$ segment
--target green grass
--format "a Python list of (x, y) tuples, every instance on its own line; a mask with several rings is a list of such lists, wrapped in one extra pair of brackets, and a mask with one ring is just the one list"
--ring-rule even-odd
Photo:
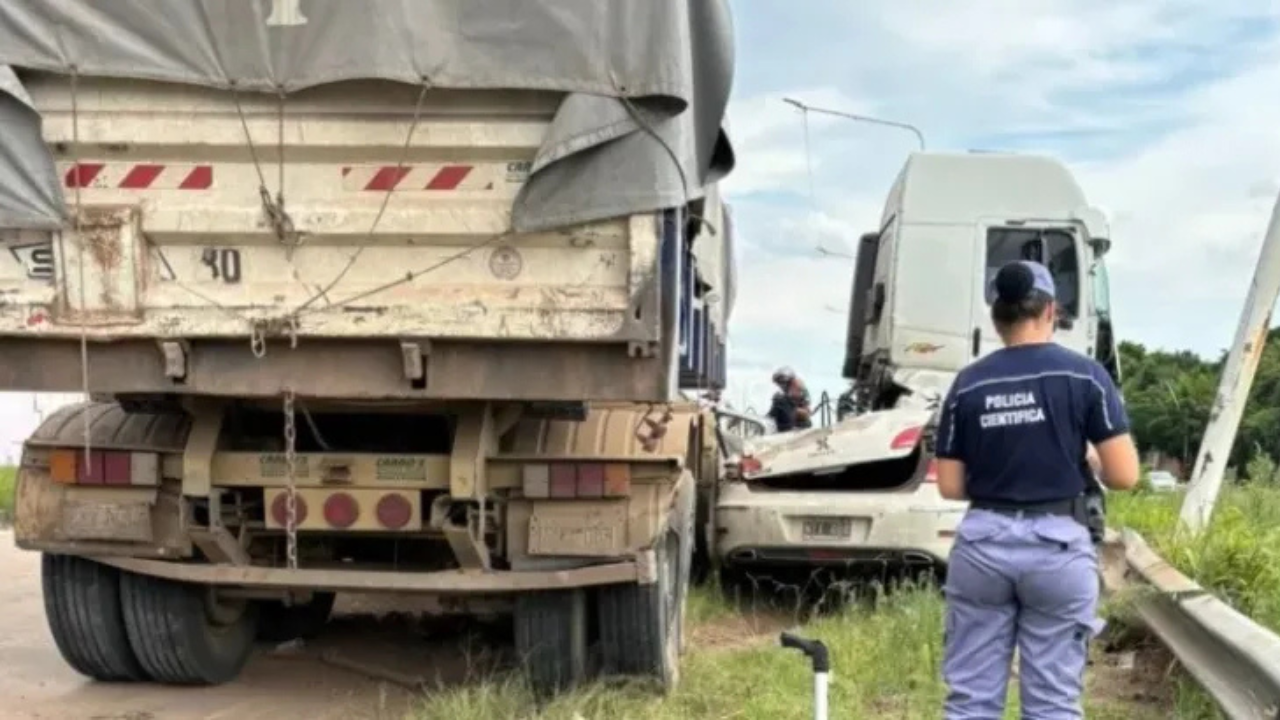
[[(414, 717), (423, 720), (478, 720), (482, 718), (612, 719), (663, 720), (710, 718), (745, 720), (803, 719), (811, 717), (812, 674), (805, 657), (777, 646), (777, 633), (791, 624), (784, 613), (766, 611), (742, 613), (715, 592), (703, 588), (695, 592), (690, 609), (692, 648), (682, 663), (682, 679), (678, 690), (668, 698), (658, 698), (644, 688), (596, 685), (558, 699), (539, 710), (514, 672), (483, 679), (477, 684), (433, 692)], [(945, 689), (941, 681), (942, 623), (943, 600), (936, 588), (909, 587), (885, 596), (852, 603), (841, 611), (803, 624), (803, 634), (824, 640), (831, 649), (833, 671), (830, 698), (833, 718), (935, 718), (940, 715)], [(1090, 697), (1086, 706), (1089, 718), (1139, 720), (1169, 717), (1168, 707), (1105, 697)], [(1017, 718), (1017, 690), (1013, 690), (1006, 717)]]
[(1110, 502), (1109, 517), (1112, 527), (1131, 527), (1142, 534), (1158, 553), (1185, 574), (1210, 590), (1235, 608), (1276, 632), (1280, 632), (1280, 485), (1230, 485), (1223, 490), (1208, 528), (1201, 536), (1193, 538), (1177, 531), (1177, 517), (1183, 493), (1160, 493), (1115, 494)]
[(12, 467), (0, 467), (0, 521), (6, 521), (12, 518), (14, 498), (14, 488), (16, 480), (16, 469)]

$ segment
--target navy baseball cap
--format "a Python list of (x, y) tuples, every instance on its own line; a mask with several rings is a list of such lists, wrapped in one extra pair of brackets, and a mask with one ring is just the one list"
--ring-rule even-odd
[[(1037, 290), (1056, 300), (1056, 285), (1050, 272), (1043, 264), (1034, 261), (1024, 260), (1014, 261), (1030, 269), (1033, 280), (1032, 289)], [(997, 295), (995, 287), (995, 281), (998, 271), (989, 278), (986, 287), (986, 296), (988, 303), (993, 302)], [(1007, 265), (1000, 268), (1001, 271)]]

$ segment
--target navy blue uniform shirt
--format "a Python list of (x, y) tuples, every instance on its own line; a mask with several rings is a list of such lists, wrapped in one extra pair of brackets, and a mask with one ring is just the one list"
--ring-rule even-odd
[(937, 430), (936, 456), (961, 461), (966, 465), (966, 486), (969, 499), (1003, 503), (1042, 503), (1075, 497), (1085, 490), (1086, 477), (1081, 469), (1087, 440), (1096, 445), (1129, 430), (1129, 419), (1111, 377), (1098, 362), (1055, 343), (1006, 347), (974, 362), (959, 373), (946, 398)]

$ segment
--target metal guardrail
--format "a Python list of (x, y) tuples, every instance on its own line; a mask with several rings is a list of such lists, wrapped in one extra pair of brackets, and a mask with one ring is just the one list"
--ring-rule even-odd
[(754, 415), (718, 406), (714, 411), (717, 418), (722, 432), (744, 438), (758, 437), (769, 432), (769, 424), (763, 419)]
[(1137, 612), (1144, 622), (1173, 653), (1187, 670), (1232, 720), (1280, 720), (1280, 637), (1229, 606), (1177, 570), (1152, 550), (1141, 536), (1129, 529), (1123, 532), (1124, 561), (1128, 570), (1138, 575), (1155, 592), (1138, 594), (1135, 600)]

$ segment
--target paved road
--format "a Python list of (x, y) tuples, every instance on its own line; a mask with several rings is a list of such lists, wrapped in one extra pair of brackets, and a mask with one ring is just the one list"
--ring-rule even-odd
[[(319, 660), (322, 651), (333, 650), (344, 658), (446, 683), (462, 681), (468, 672), (467, 662), (483, 662), (489, 645), (462, 647), (470, 640), (445, 624), (424, 630), (422, 624), (402, 618), (377, 620), (363, 616), (338, 618), (315, 644), (291, 653), (267, 647), (257, 652), (239, 681), (219, 687), (184, 689), (145, 684), (103, 684), (86, 680), (63, 663), (47, 627), (40, 588), (39, 555), (14, 549), (11, 532), (0, 531), (0, 680), (0, 719), (164, 720), (362, 718), (402, 718), (410, 707), (410, 695), (396, 684), (377, 681)], [(341, 600), (337, 612), (367, 611), (369, 607)]]

